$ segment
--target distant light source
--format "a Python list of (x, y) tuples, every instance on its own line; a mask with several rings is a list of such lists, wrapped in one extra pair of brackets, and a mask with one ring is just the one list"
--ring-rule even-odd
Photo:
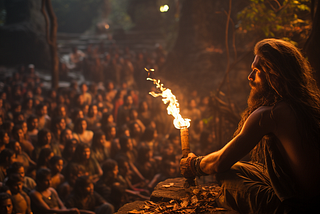
[(169, 10), (169, 6), (167, 5), (163, 5), (161, 6), (160, 7), (160, 12), (167, 12)]
[(109, 29), (110, 26), (107, 24), (104, 25), (105, 29)]

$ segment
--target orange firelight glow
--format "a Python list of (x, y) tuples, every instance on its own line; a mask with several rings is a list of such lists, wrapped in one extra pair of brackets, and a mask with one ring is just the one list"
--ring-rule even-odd
[[(160, 80), (153, 79), (148, 77), (147, 80), (152, 81), (161, 92), (161, 93), (150, 92), (148, 93), (154, 97), (159, 97), (160, 95), (163, 99), (162, 100), (164, 104), (170, 103), (168, 104), (167, 110), (168, 114), (173, 116), (174, 118), (173, 123), (175, 127), (175, 128), (179, 129), (184, 128), (188, 128), (190, 125), (190, 121), (192, 120), (185, 118), (184, 120), (180, 114), (179, 104), (177, 99), (176, 99), (175, 95), (173, 95), (170, 89), (166, 88), (164, 88), (162, 83), (160, 83)], [(149, 69), (152, 71), (154, 70)]]

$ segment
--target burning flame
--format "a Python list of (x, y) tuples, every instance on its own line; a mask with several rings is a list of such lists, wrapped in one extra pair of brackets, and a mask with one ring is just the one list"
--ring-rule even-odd
[[(161, 92), (161, 93), (150, 92), (148, 93), (154, 97), (159, 97), (160, 95), (163, 99), (162, 100), (164, 104), (170, 103), (168, 104), (167, 110), (168, 114), (173, 116), (174, 118), (173, 123), (175, 127), (175, 128), (179, 129), (184, 128), (188, 128), (190, 125), (190, 119), (184, 119), (180, 114), (179, 104), (177, 99), (176, 99), (175, 95), (173, 95), (170, 89), (166, 88), (164, 88), (162, 83), (160, 83), (160, 80), (153, 79), (148, 77), (147, 80), (148, 80), (152, 81)], [(153, 69), (150, 69), (150, 71), (154, 71)], [(147, 73), (149, 70), (146, 69)]]

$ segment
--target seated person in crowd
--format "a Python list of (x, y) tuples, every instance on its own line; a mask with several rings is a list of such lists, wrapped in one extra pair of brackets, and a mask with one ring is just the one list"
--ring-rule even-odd
[(79, 209), (92, 211), (97, 214), (111, 214), (115, 211), (114, 210), (113, 206), (105, 201), (99, 194), (94, 191), (94, 186), (89, 176), (82, 176), (78, 178), (77, 178), (73, 191), (73, 193), (67, 198), (66, 203), (65, 203), (68, 208), (75, 207)]
[(37, 171), (36, 177), (36, 181), (37, 185), (34, 190), (33, 189), (30, 193), (31, 204), (33, 213), (35, 214), (39, 213), (40, 214), (47, 213), (68, 214), (79, 214), (79, 210), (75, 208), (67, 209), (66, 208), (60, 199), (56, 191), (56, 190), (51, 187), (50, 188), (51, 182), (51, 171), (48, 169), (42, 168)]

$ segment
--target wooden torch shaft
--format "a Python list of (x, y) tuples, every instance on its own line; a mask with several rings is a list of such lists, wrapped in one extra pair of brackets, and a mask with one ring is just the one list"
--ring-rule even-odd
[(182, 153), (183, 157), (187, 157), (190, 152), (189, 139), (189, 135), (188, 128), (184, 127), (185, 128), (181, 128), (180, 131), (181, 141), (181, 145)]

